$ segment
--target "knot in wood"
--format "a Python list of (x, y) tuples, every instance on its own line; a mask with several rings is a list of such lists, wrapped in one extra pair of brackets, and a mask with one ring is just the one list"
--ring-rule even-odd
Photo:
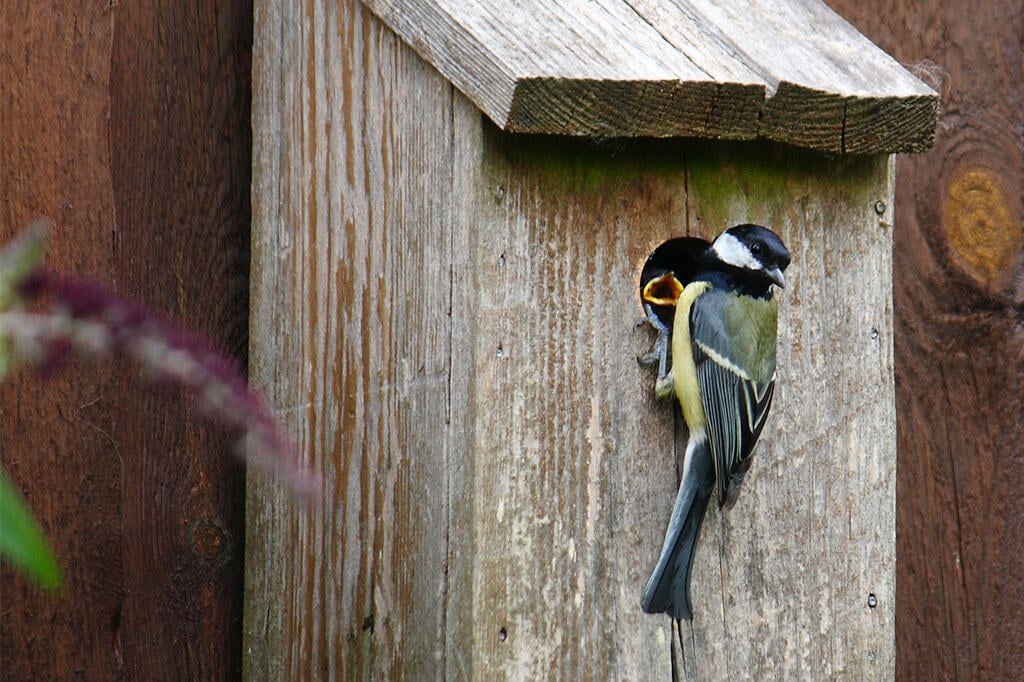
[(1016, 220), (1003, 184), (991, 169), (975, 168), (956, 175), (948, 186), (943, 216), (950, 245), (962, 269), (981, 284), (997, 290), (1003, 286), (1012, 274), (1021, 249), (1021, 223)]

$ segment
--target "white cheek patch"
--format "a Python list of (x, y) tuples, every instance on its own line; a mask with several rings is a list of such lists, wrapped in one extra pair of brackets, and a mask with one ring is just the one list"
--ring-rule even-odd
[(716, 238), (712, 246), (712, 250), (721, 261), (735, 267), (753, 270), (760, 270), (763, 266), (751, 253), (747, 246), (730, 233), (724, 232)]

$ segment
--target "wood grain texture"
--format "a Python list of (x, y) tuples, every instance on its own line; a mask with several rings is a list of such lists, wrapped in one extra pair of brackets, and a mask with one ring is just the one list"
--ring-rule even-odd
[(715, 2), (703, 0), (617, 0), (508, 3), (492, 1), (366, 0), (365, 4), (484, 111), (500, 127), (508, 131), (603, 137), (678, 136), (736, 139), (766, 138), (834, 153), (878, 153), (927, 150), (934, 134), (937, 95), (818, 0)]
[(325, 507), (299, 508), (257, 480), (249, 486), (245, 624), (246, 676), (255, 679), (667, 679), (672, 673), (670, 621), (641, 613), (639, 595), (659, 549), (676, 490), (672, 407), (653, 401), (653, 377), (634, 361), (653, 339), (637, 329), (636, 281), (646, 255), (664, 239), (688, 231), (709, 235), (734, 221), (761, 220), (778, 228), (794, 249), (793, 286), (785, 293), (779, 403), (740, 505), (724, 518), (713, 513), (700, 548), (696, 627), (687, 633), (687, 661), (709, 679), (747, 671), (756, 679), (778, 674), (887, 678), (893, 671), (895, 445), (891, 345), (891, 234), (873, 208), (876, 200), (891, 205), (891, 171), (884, 156), (834, 161), (782, 146), (652, 141), (602, 144), (501, 132), (378, 20), (355, 1), (313, 3), (305, 22), (282, 0), (257, 5), (254, 62), (254, 216), (251, 369), (298, 435), (305, 456), (325, 472)]
[(357, 4), (332, 2), (312, 4), (312, 15), (296, 20), (291, 2), (261, 2), (256, 7), (254, 77), (254, 208), (251, 371), (255, 381), (266, 385), (327, 483), (324, 506), (293, 510), (277, 491), (254, 483), (249, 494), (245, 631), (247, 679), (351, 679), (358, 673), (372, 679), (418, 679), (444, 662), (449, 512), (450, 409), (452, 226), (462, 224), (451, 201), (453, 112), (451, 89)]
[(995, 2), (980, 6), (964, 2), (899, 4), (882, 15), (859, 3), (836, 1), (833, 5), (902, 62), (928, 65), (944, 95), (935, 149), (924, 156), (900, 158), (898, 170), (895, 254), (896, 365), (899, 451), (898, 532), (897, 674), (899, 679), (1018, 679), (1024, 669), (1024, 651), (1013, 643), (1024, 641), (1024, 501), (1019, 492), (1024, 475), (1024, 208), (1021, 190), (1024, 185), (1024, 8), (1018, 2)]
[[(44, 3), (12, 1), (0, 5), (0, 182), (3, 242), (41, 213), (55, 219), (46, 262), (53, 268), (111, 281), (120, 294), (150, 302), (244, 357), (247, 318), (248, 134), (250, 7), (246, 2)], [(0, 679), (231, 679), (239, 672), (243, 532), (241, 467), (227, 456), (229, 441), (217, 430), (198, 423), (191, 402), (172, 395), (157, 395), (140, 386), (137, 368), (76, 363), (50, 382), (19, 374), (0, 386), (1, 462), (24, 493), (53, 541), (67, 580), (63, 592), (54, 598), (36, 591), (6, 567), (0, 573)]]
[(779, 293), (778, 383), (769, 422), (735, 507), (722, 514), (713, 504), (704, 522), (693, 573), (694, 622), (681, 624), (680, 679), (890, 679), (894, 673), (895, 558), (895, 426), (892, 341), (891, 212), (876, 213), (876, 201), (891, 207), (893, 184), (891, 163), (884, 157), (866, 157), (838, 162), (776, 149), (740, 154), (719, 145), (687, 154), (690, 228), (704, 234), (718, 231), (711, 227), (749, 221), (774, 227), (794, 252), (785, 290)]

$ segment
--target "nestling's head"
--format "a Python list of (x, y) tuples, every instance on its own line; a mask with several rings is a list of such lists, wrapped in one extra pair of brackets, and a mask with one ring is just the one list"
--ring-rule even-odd
[(750, 224), (733, 226), (719, 235), (712, 244), (711, 249), (718, 260), (732, 267), (757, 274), (784, 289), (785, 285), (784, 272), (791, 260), (790, 253), (779, 237), (773, 232), (761, 226)]

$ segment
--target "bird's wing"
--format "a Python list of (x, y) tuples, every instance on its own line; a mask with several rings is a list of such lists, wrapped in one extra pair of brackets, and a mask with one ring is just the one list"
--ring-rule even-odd
[(690, 311), (691, 341), (701, 399), (705, 413), (707, 433), (713, 455), (720, 504), (725, 505), (749, 468), (753, 452), (766, 420), (772, 400), (775, 382), (776, 307), (772, 299), (759, 299), (713, 290), (697, 298)]

